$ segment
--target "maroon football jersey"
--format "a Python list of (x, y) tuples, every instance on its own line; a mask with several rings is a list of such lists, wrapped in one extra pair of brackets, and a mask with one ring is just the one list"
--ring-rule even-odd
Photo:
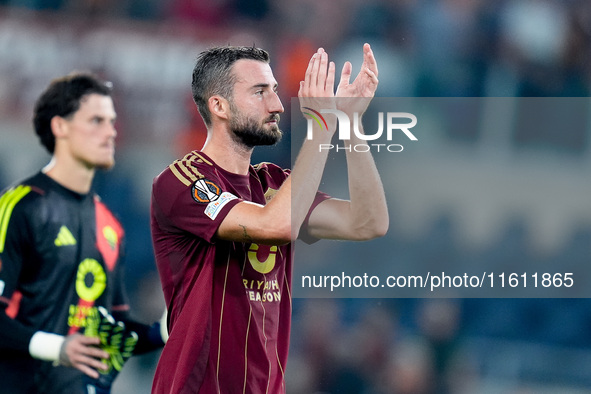
[[(169, 313), (169, 339), (162, 353), (155, 375), (153, 393), (285, 393), (284, 373), (288, 353), (291, 312), (292, 245), (272, 246), (249, 243), (223, 241), (215, 238), (216, 231), (230, 210), (239, 202), (248, 201), (264, 205), (275, 194), (290, 172), (268, 162), (250, 167), (248, 176), (227, 172), (202, 153), (194, 151), (174, 162), (154, 180), (151, 207), (151, 227), (156, 260)], [(329, 196), (319, 193), (313, 207)]]

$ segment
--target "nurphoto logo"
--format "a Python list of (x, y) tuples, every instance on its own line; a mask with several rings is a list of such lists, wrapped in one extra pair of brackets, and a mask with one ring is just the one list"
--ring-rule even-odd
[[(391, 142), (396, 132), (402, 132), (410, 141), (418, 141), (415, 135), (409, 130), (417, 125), (417, 119), (414, 114), (405, 112), (387, 112), (385, 116), (383, 112), (378, 112), (378, 130), (373, 134), (362, 133), (360, 130), (360, 116), (356, 111), (354, 114), (353, 123), (345, 112), (334, 109), (323, 109), (319, 111), (314, 110), (308, 107), (302, 107), (311, 112), (303, 112), (311, 117), (307, 119), (307, 140), (313, 139), (313, 125), (315, 121), (319, 125), (321, 130), (328, 130), (327, 122), (321, 114), (332, 114), (336, 115), (338, 122), (338, 130), (339, 140), (346, 141), (351, 140), (351, 124), (353, 124), (353, 133), (359, 140), (366, 141), (376, 141), (376, 143), (351, 144), (347, 146), (342, 146), (330, 144), (319, 144), (319, 151), (328, 150), (343, 150), (361, 152), (366, 152), (372, 149), (377, 151), (384, 150), (391, 152), (402, 152), (404, 148), (402, 144), (395, 144), (377, 143), (377, 141), (384, 133), (384, 116), (386, 119), (386, 140)], [(398, 123), (402, 119), (406, 119), (406, 122)]]

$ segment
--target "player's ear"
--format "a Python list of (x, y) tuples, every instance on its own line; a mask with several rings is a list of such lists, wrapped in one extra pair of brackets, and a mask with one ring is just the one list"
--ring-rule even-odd
[(58, 138), (65, 136), (67, 133), (67, 120), (60, 116), (55, 115), (51, 120), (50, 123), (51, 129), (55, 137)]
[(209, 109), (212, 114), (213, 115), (222, 119), (229, 119), (229, 114), (230, 108), (228, 100), (218, 95), (214, 95), (209, 98), (208, 103)]

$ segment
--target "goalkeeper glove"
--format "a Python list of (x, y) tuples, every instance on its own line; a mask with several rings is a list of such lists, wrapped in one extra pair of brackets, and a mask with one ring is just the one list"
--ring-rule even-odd
[(98, 307), (91, 312), (87, 319), (87, 323), (84, 334), (88, 336), (99, 337), (101, 341), (100, 348), (110, 354), (109, 359), (101, 360), (108, 366), (108, 370), (99, 370), (99, 379), (90, 379), (90, 381), (86, 383), (88, 394), (106, 394), (110, 393), (111, 386), (117, 375), (122, 369), (124, 364), (131, 356), (138, 340), (138, 336), (134, 331), (126, 330), (124, 322), (117, 322), (108, 312), (104, 307)]

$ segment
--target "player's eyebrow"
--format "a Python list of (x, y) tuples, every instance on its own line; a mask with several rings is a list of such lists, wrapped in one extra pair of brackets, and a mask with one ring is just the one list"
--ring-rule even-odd
[[(269, 88), (271, 85), (268, 83), (259, 83), (252, 86), (252, 89), (261, 88)], [(278, 85), (278, 83), (276, 83), (273, 85), (273, 89), (277, 89)]]
[(90, 118), (93, 120), (96, 120), (100, 122), (107, 121), (111, 123), (111, 124), (115, 124), (117, 120), (117, 116), (116, 113), (113, 117), (101, 115), (96, 114), (98, 115), (94, 115)]

